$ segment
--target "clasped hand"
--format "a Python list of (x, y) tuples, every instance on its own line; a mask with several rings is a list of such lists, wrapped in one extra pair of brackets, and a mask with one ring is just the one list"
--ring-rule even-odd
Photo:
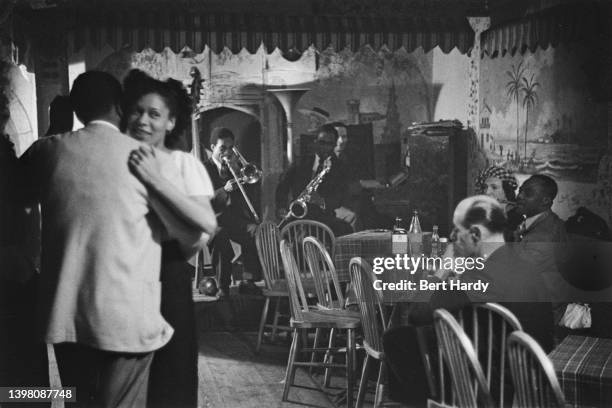
[(161, 163), (156, 155), (155, 148), (151, 146), (141, 146), (130, 153), (128, 161), (128, 166), (131, 172), (144, 184), (149, 186), (155, 183), (161, 176)]

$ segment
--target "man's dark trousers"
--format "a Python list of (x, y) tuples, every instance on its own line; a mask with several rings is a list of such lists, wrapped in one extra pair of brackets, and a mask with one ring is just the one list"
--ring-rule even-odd
[(117, 353), (100, 350), (76, 343), (61, 343), (54, 346), (61, 382), (64, 387), (76, 387), (77, 403), (66, 403), (66, 407), (85, 407), (89, 408), (108, 407), (142, 407), (146, 406), (150, 367), (154, 352), (144, 353)]

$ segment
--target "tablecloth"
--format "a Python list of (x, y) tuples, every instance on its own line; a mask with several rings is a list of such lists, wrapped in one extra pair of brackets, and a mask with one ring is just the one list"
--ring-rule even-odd
[(552, 361), (560, 383), (565, 395), (566, 401), (569, 405), (577, 407), (612, 407), (612, 339), (570, 335), (563, 340), (549, 355)]

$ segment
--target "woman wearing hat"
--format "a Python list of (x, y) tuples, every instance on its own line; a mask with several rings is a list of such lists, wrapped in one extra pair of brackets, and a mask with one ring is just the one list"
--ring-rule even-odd
[(523, 220), (522, 216), (516, 211), (516, 190), (518, 186), (517, 180), (512, 172), (504, 168), (496, 166), (490, 166), (479, 173), (475, 183), (476, 189), (476, 194), (483, 194), (493, 198), (503, 205), (508, 221), (508, 226), (504, 235), (507, 241), (514, 241), (513, 233)]

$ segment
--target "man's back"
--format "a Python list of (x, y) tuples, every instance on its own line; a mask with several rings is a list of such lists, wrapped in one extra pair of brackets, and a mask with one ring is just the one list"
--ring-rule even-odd
[(130, 173), (127, 165), (129, 152), (141, 145), (105, 124), (91, 124), (84, 129), (39, 140), (21, 159), (28, 168), (28, 185), (39, 189), (37, 195), (42, 205), (43, 233), (41, 315), (45, 340), (50, 343), (78, 342), (103, 350), (130, 352), (144, 352), (157, 349), (167, 342), (173, 331), (159, 314), (160, 293), (159, 274), (161, 253), (159, 220), (150, 209), (146, 189)]

